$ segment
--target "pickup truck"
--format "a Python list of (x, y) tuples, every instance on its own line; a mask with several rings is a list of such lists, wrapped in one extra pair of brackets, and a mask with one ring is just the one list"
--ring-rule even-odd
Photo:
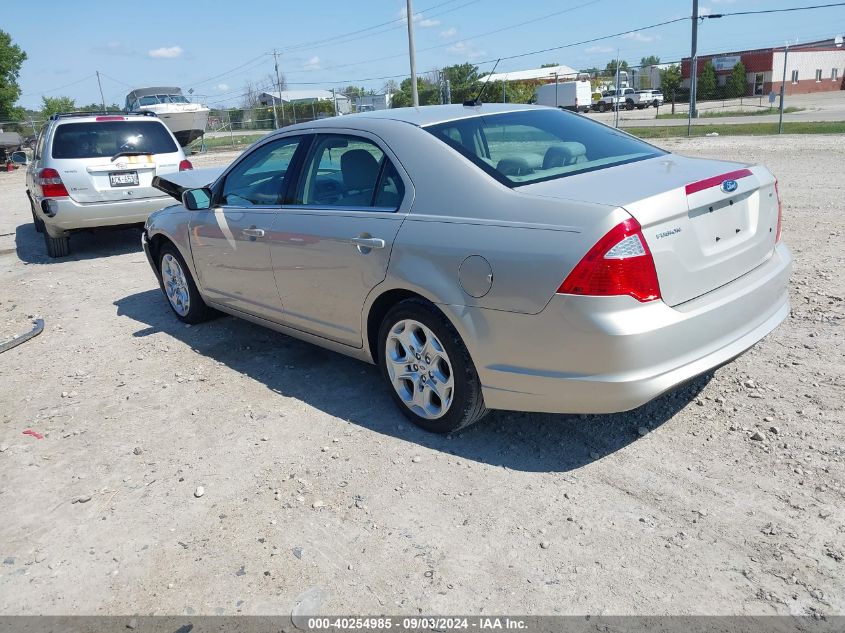
[(603, 92), (600, 99), (593, 105), (594, 109), (604, 113), (607, 110), (612, 110), (618, 107), (624, 107), (630, 111), (636, 106), (637, 100), (636, 91), (632, 88), (620, 88), (617, 95), (617, 90), (613, 89)]

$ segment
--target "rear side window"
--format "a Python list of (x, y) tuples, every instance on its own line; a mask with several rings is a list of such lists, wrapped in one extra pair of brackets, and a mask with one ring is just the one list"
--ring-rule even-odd
[(52, 157), (58, 159), (109, 158), (121, 152), (136, 152), (144, 154), (159, 154), (174, 153), (178, 151), (177, 145), (163, 124), (157, 121), (129, 120), (125, 121), (77, 122), (60, 124), (55, 129), (52, 146)]
[[(468, 118), (426, 127), (426, 130), (469, 159), (484, 171), (508, 186), (518, 186), (572, 175), (664, 155), (663, 151), (628, 135), (579, 115), (550, 108), (540, 108), (529, 110)], [(480, 142), (466, 142), (476, 137)]]

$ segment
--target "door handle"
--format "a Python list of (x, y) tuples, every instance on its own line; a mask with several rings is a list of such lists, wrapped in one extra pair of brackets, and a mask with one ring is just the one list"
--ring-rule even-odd
[(262, 237), (265, 235), (265, 231), (262, 229), (252, 227), (241, 230), (242, 234), (254, 238)]
[(358, 236), (358, 237), (351, 238), (350, 242), (361, 249), (380, 249), (385, 247), (385, 240), (378, 238)]

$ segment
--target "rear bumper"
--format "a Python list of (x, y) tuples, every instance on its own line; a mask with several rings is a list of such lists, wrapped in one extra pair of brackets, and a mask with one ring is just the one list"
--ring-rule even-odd
[(41, 199), (35, 198), (35, 207), (39, 216), (53, 232), (58, 232), (79, 229), (132, 224), (143, 224), (151, 213), (172, 203), (172, 199), (168, 196), (157, 197), (135, 200), (89, 203), (80, 203), (68, 198), (55, 198), (51, 200), (56, 211), (53, 217), (47, 216), (40, 207)]
[(485, 403), (489, 408), (540, 412), (609, 413), (633, 409), (693, 378), (716, 368), (748, 350), (780, 324), (789, 313), (787, 283), (792, 263), (788, 249), (781, 243), (767, 263), (703, 297), (672, 308), (660, 301), (642, 304), (629, 297), (582, 297), (557, 295), (540, 314), (530, 315), (462, 308), (450, 315), (457, 321), (471, 352), (482, 383)]

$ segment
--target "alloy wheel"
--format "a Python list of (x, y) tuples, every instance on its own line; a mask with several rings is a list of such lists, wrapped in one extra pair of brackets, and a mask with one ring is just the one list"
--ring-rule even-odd
[(448, 412), (454, 398), (454, 380), (451, 362), (443, 345), (430, 328), (413, 319), (405, 319), (395, 323), (389, 330), (385, 347), (385, 357), (388, 376), (393, 387), (403, 402), (412, 412), (426, 419), (433, 420), (440, 418)]

